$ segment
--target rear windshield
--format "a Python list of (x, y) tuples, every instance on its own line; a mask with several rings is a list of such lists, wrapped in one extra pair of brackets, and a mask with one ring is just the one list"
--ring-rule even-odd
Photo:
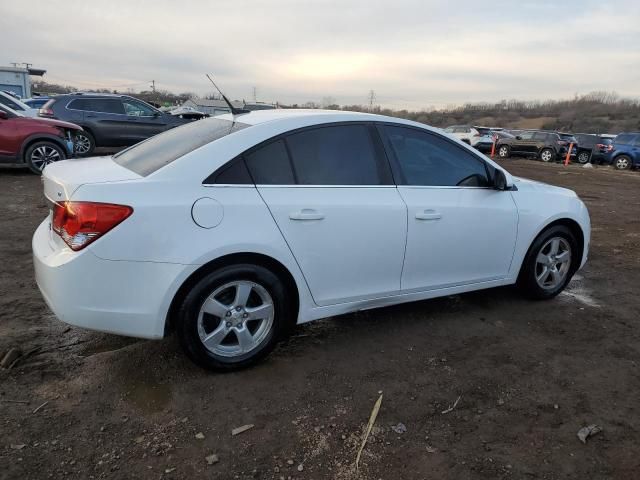
[(126, 149), (114, 155), (113, 160), (120, 165), (142, 176), (146, 176), (169, 164), (182, 156), (195, 150), (205, 145), (249, 126), (249, 124), (214, 118), (200, 120), (169, 130)]

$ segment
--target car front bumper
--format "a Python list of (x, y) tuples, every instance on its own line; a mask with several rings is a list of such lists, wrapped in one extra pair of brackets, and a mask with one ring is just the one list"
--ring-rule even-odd
[(164, 337), (166, 314), (175, 289), (176, 281), (185, 270), (185, 265), (150, 262), (112, 261), (102, 259), (93, 254), (89, 248), (76, 252), (57, 246), (53, 240), (48, 218), (37, 229), (33, 237), (32, 243), (36, 282), (46, 302), (56, 316), (66, 323), (88, 329), (134, 337), (155, 339)]

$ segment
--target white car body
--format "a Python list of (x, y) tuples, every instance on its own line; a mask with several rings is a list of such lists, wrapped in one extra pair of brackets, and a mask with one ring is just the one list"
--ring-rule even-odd
[(24, 116), (34, 118), (38, 118), (38, 109), (31, 108), (20, 100), (4, 92), (0, 91), (0, 104), (4, 105), (9, 108), (10, 108), (18, 114)]
[[(254, 145), (286, 132), (305, 127), (344, 122), (382, 122), (437, 133), (441, 131), (415, 122), (363, 113), (289, 110), (264, 110), (238, 116), (234, 120), (251, 125), (196, 149), (144, 177), (106, 157), (63, 161), (47, 166), (43, 174), (45, 195), (52, 203), (66, 200), (115, 203), (133, 207), (133, 215), (79, 252), (71, 250), (45, 219), (33, 235), (33, 249), (37, 283), (50, 308), (62, 321), (90, 329), (157, 340), (165, 335), (171, 303), (182, 285), (203, 266), (233, 254), (249, 254), (271, 259), (287, 269), (296, 286), (298, 323), (344, 313), (516, 283), (523, 259), (534, 239), (548, 225), (559, 220), (571, 222), (580, 229), (583, 240), (580, 267), (586, 262), (590, 235), (588, 210), (573, 191), (514, 177), (461, 141), (460, 146), (494, 168), (504, 172), (510, 190), (499, 191), (492, 188), (383, 185), (378, 186), (211, 184), (202, 183), (216, 170)], [(194, 123), (233, 120), (231, 114)]]

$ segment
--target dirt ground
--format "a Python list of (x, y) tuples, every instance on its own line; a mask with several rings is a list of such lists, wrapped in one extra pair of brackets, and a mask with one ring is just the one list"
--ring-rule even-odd
[[(17, 346), (25, 352), (37, 349), (10, 369), (0, 370), (0, 479), (96, 478), (209, 479), (640, 479), (640, 300), (640, 173), (544, 164), (527, 160), (509, 160), (504, 163), (514, 174), (576, 189), (591, 211), (593, 230), (590, 260), (563, 295), (552, 301), (531, 303), (511, 288), (502, 288), (337, 317), (302, 326), (261, 365), (242, 372), (222, 375), (208, 373), (191, 364), (181, 352), (174, 336), (161, 341), (142, 341), (80, 330), (57, 321), (45, 305), (34, 282), (30, 240), (35, 227), (47, 215), (40, 179), (22, 170), (0, 170), (0, 353)], [(381, 392), (384, 400), (356, 472), (353, 464), (369, 415)], [(576, 435), (581, 426), (597, 424), (604, 430), (581, 444)], [(233, 437), (232, 429), (251, 423), (254, 427)], [(209, 465), (205, 457), (215, 454), (219, 460)]]

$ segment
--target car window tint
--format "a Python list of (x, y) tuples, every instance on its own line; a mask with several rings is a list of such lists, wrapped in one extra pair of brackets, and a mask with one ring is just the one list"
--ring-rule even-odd
[(141, 102), (135, 100), (129, 99), (123, 99), (122, 102), (124, 109), (125, 113), (129, 116), (138, 116), (136, 117), (145, 116), (152, 116), (155, 114), (155, 110)]
[(306, 130), (286, 136), (286, 141), (288, 145), (294, 170), (296, 174), (298, 183), (304, 185), (379, 185), (387, 182), (387, 178), (381, 178), (376, 151), (374, 147), (369, 129), (366, 125), (339, 125)]
[(440, 136), (431, 133), (409, 128), (392, 126), (384, 126), (383, 130), (386, 138), (386, 142), (402, 173), (402, 184), (409, 185), (436, 186), (462, 186), (485, 187), (490, 186), (484, 162), (471, 153)]
[(540, 140), (545, 141), (547, 137), (547, 134), (542, 132), (537, 132), (533, 135), (533, 139), (536, 140)]
[(245, 184), (254, 184), (248, 172), (244, 160), (240, 157), (238, 157), (217, 170), (213, 175), (206, 179), (203, 183), (208, 184), (214, 183), (217, 184), (232, 184), (236, 185)]
[(256, 184), (287, 185), (295, 184), (294, 175), (286, 148), (283, 140), (277, 140), (259, 148), (245, 155), (246, 164), (253, 179)]
[(522, 140), (528, 140), (532, 139), (534, 132), (522, 132), (517, 136), (520, 136)]
[(124, 110), (121, 103), (119, 99), (92, 98), (93, 99), (86, 99), (86, 107), (82, 109), (85, 110), (95, 112), (105, 113), (120, 114), (124, 114)]

